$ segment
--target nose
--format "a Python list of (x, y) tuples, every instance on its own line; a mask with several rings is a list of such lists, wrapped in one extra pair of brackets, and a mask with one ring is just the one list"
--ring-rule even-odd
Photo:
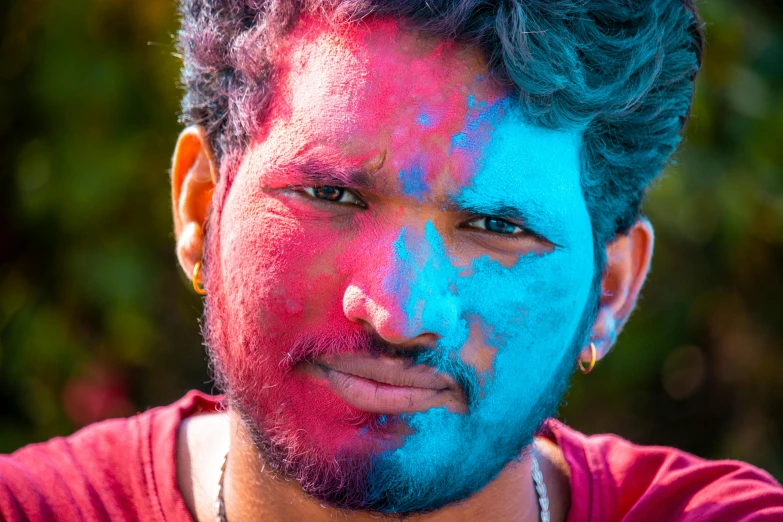
[(457, 296), (452, 292), (456, 271), (448, 258), (443, 242), (432, 224), (428, 222), (424, 230), (417, 233), (408, 228), (400, 229), (362, 258), (353, 272), (351, 281), (346, 288), (343, 299), (344, 315), (353, 322), (365, 324), (386, 341), (396, 345), (432, 343), (438, 339), (447, 336), (457, 323), (459, 315)]

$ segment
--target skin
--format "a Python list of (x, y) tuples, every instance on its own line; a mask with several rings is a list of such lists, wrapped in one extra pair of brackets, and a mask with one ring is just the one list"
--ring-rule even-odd
[[(402, 477), (414, 484), (428, 484), (428, 470), (439, 476), (478, 476), (474, 483), (459, 480), (440, 489), (466, 491), (455, 498), (425, 498), (439, 509), (420, 520), (538, 520), (528, 455), (514, 444), (530, 436), (540, 420), (536, 407), (542, 400), (559, 401), (558, 378), (576, 365), (569, 354), (587, 303), (595, 266), (590, 224), (579, 183), (579, 132), (542, 130), (527, 124), (514, 106), (513, 94), (487, 77), (486, 65), (477, 50), (414, 35), (385, 20), (338, 32), (313, 20), (302, 20), (277, 52), (278, 83), (272, 107), (234, 176), (219, 172), (200, 128), (187, 128), (179, 138), (172, 169), (174, 220), (179, 261), (187, 274), (205, 255), (204, 229), (209, 214), (208, 308), (231, 311), (211, 316), (217, 357), (247, 416), (259, 426), (272, 420), (286, 435), (285, 443), (328, 463), (340, 452), (376, 458), (390, 474), (368, 481)], [(476, 376), (476, 402), (459, 395), (377, 427), (378, 418), (356, 411), (329, 391), (305, 363), (280, 371), (301, 335), (336, 340), (355, 332), (370, 333), (403, 352), (419, 353), (419, 360), (448, 374)], [(247, 425), (235, 409), (224, 414), (202, 415), (183, 421), (178, 442), (178, 481), (186, 503), (197, 520), (211, 520), (221, 457), (230, 446), (225, 502), (230, 520), (320, 520), (336, 515), (291, 482), (277, 480), (262, 464)], [(606, 246), (608, 263), (603, 273), (599, 313), (588, 334), (603, 358), (632, 309), (650, 265), (653, 238), (650, 224), (641, 219), (629, 232)], [(557, 446), (544, 438), (535, 442), (549, 490), (553, 520), (565, 520), (569, 503), (568, 469)], [(317, 198), (312, 186), (348, 187), (338, 203)], [(502, 430), (520, 434), (518, 441), (502, 446), (496, 437)], [(306, 173), (332, 171), (330, 181)], [(579, 358), (588, 363), (591, 351), (584, 345)], [(352, 519), (370, 518), (366, 512), (352, 512)], [(324, 354), (341, 343), (327, 342)], [(447, 503), (475, 492), (461, 503)]]

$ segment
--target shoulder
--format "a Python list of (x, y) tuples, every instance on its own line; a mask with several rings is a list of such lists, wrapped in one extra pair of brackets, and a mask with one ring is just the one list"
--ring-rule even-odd
[[(91, 425), (67, 437), (57, 437), (45, 442), (28, 445), (9, 455), (0, 455), (0, 519), (11, 521), (34, 520), (135, 520), (143, 513), (153, 513), (158, 509), (152, 499), (160, 494), (160, 477), (169, 466), (174, 477), (174, 455), (176, 440), (176, 429), (186, 411), (198, 406), (207, 396), (191, 393), (172, 405), (153, 409), (129, 418), (108, 420)], [(171, 463), (157, 457), (165, 454), (170, 443)], [(151, 516), (147, 519), (155, 520), (160, 518)]]
[(636, 445), (616, 435), (602, 435), (586, 436), (554, 421), (548, 425), (549, 433), (561, 448), (571, 472), (572, 508), (583, 516), (572, 520), (592, 520), (632, 522), (646, 520), (740, 522), (783, 520), (783, 489), (767, 472), (742, 462), (728, 460), (710, 461), (670, 447)]

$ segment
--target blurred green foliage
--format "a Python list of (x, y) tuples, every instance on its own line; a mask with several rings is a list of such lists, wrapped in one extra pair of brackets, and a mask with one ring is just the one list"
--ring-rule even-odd
[[(172, 43), (176, 24), (174, 0), (11, 0), (0, 5), (0, 160), (0, 396), (0, 452), (71, 431), (89, 422), (174, 401), (190, 388), (211, 389), (197, 322), (201, 305), (178, 268), (173, 250), (167, 168), (178, 130), (178, 63)], [(706, 457), (748, 460), (783, 480), (783, 176), (783, 9), (772, 2), (712, 0), (699, 4), (706, 23), (708, 45), (689, 129), (676, 163), (652, 189), (646, 210), (658, 233), (654, 266), (638, 309), (612, 353), (587, 377), (577, 376), (561, 416), (569, 424), (588, 433), (612, 431), (640, 443), (673, 445)]]

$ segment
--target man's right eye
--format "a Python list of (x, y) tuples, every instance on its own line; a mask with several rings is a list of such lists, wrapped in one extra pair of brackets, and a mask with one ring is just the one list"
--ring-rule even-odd
[(306, 187), (302, 190), (307, 194), (315, 199), (335, 203), (353, 204), (364, 207), (364, 204), (354, 193), (347, 189), (341, 187), (331, 186), (316, 186), (314, 187)]

